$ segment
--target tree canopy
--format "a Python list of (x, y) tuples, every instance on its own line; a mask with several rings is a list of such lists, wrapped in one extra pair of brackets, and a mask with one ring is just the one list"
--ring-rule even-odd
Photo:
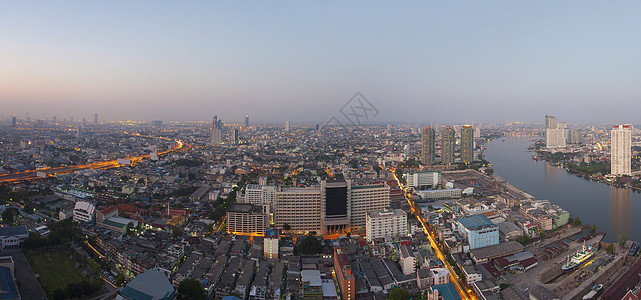
[(398, 288), (393, 288), (390, 292), (388, 298), (386, 299), (391, 300), (409, 300), (412, 298), (411, 297), (408, 291)]
[(180, 282), (178, 289), (178, 299), (183, 300), (203, 300), (207, 299), (204, 292), (203, 288), (199, 282), (195, 279), (191, 278), (187, 278)]
[(309, 254), (316, 254), (320, 253), (322, 249), (322, 245), (320, 241), (314, 236), (310, 234), (310, 235), (305, 236), (302, 241), (297, 244), (297, 250), (299, 253), (311, 255)]

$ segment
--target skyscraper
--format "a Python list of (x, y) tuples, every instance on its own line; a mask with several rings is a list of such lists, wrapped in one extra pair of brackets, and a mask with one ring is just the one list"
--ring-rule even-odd
[(223, 143), (222, 120), (218, 120), (217, 116), (213, 116), (212, 126), (210, 130), (210, 140), (212, 144), (221, 144)]
[(567, 131), (567, 124), (565, 123), (558, 124), (556, 117), (549, 115), (545, 115), (545, 133), (546, 147), (554, 148), (559, 147), (566, 147)]
[(629, 123), (625, 125), (615, 125), (611, 131), (611, 174), (616, 176), (627, 175), (631, 175), (631, 135), (632, 127)]
[(291, 122), (287, 121), (285, 123), (285, 131), (289, 132), (290, 130), (290, 123)]
[(474, 133), (472, 125), (463, 125), (461, 129), (461, 161), (466, 164), (472, 163), (473, 159), (473, 150), (474, 145), (473, 134)]
[(236, 127), (234, 127), (231, 131), (231, 143), (234, 144), (238, 144), (239, 142), (239, 129)]
[(556, 129), (557, 127), (557, 118), (551, 115), (546, 115), (545, 118), (545, 129)]
[(422, 131), (422, 135), (421, 162), (426, 165), (434, 164), (435, 150), (435, 130), (430, 126), (425, 126)]
[(446, 126), (442, 128), (441, 147), (441, 158), (442, 164), (447, 165), (454, 163), (454, 154), (455, 134), (453, 126)]
[(57, 117), (54, 115), (52, 118), (52, 122), (55, 123), (57, 123)]
[(249, 117), (247, 114), (245, 117), (245, 127), (246, 129), (249, 128)]
[(95, 113), (94, 116), (94, 124), (97, 124), (98, 122), (98, 113)]
[(13, 116), (15, 117), (12, 117), (12, 128), (16, 128), (17, 126), (17, 117)]

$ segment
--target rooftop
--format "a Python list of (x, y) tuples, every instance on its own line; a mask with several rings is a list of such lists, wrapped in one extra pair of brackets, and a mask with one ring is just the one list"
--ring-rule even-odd
[(172, 299), (176, 296), (176, 291), (173, 287), (164, 273), (155, 269), (149, 269), (136, 277), (129, 283), (125, 287), (121, 289), (120, 293), (124, 296), (130, 299), (159, 300), (165, 300)]
[(474, 230), (483, 228), (487, 227), (491, 227), (495, 226), (486, 216), (482, 215), (474, 215), (469, 217), (461, 219), (458, 220), (460, 224), (470, 230)]

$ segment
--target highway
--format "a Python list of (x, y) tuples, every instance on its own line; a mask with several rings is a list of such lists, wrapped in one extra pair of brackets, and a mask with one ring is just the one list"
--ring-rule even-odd
[(406, 189), (401, 183), (394, 172), (394, 168), (390, 168), (391, 171), (398, 184), (398, 186), (402, 188), (406, 199), (410, 205), (412, 211), (422, 226), (424, 231), (428, 238), (436, 256), (443, 262), (444, 266), (448, 269), (451, 281), (455, 287), (459, 295), (463, 299), (467, 299), (476, 300), (477, 298), (474, 292), (470, 289), (466, 290), (464, 283), (465, 278), (461, 278), (457, 275), (445, 256), (442, 250), (437, 243), (433, 232), (429, 230), (430, 226), (420, 214), (418, 209), (416, 209), (415, 204), (408, 194)]
[[(51, 177), (57, 174), (63, 174), (85, 169), (98, 169), (102, 170), (119, 167), (122, 165), (117, 162), (117, 159), (80, 165), (58, 167), (39, 170), (32, 170), (0, 175), (0, 184), (5, 183), (13, 183), (43, 179), (43, 177), (37, 176), (38, 171), (46, 172), (47, 177)], [(157, 153), (161, 156), (171, 152), (183, 150), (186, 151), (191, 149), (191, 145), (186, 144), (179, 140), (175, 140), (176, 144), (173, 148)], [(133, 164), (139, 162), (144, 159), (148, 159), (151, 154), (137, 156), (124, 158), (132, 161), (130, 162)], [(159, 137), (143, 136), (138, 134), (132, 134), (132, 135), (151, 138), (157, 138), (171, 140), (167, 138)]]

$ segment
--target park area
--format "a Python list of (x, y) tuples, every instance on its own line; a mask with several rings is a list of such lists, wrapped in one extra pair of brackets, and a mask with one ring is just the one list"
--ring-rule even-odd
[(39, 252), (26, 255), (34, 273), (39, 275), (39, 281), (45, 292), (50, 296), (57, 288), (64, 289), (70, 283), (75, 283), (83, 281), (84, 278), (76, 266), (74, 261), (70, 259), (68, 255), (60, 251), (56, 251), (52, 252)]

